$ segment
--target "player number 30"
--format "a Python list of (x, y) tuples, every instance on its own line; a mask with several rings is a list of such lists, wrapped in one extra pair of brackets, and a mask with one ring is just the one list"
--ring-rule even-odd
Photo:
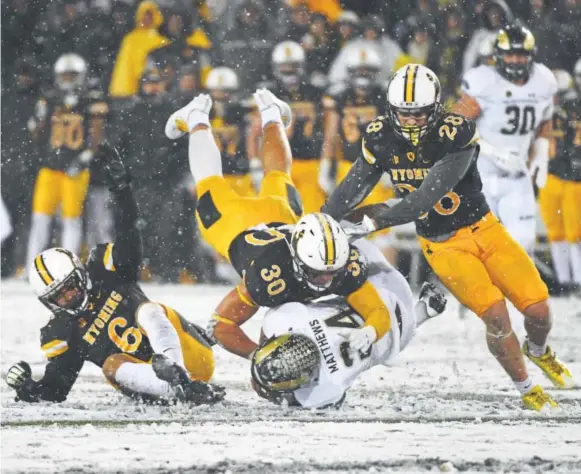
[(286, 282), (280, 277), (281, 273), (281, 268), (277, 265), (272, 265), (269, 270), (265, 268), (261, 270), (260, 274), (263, 280), (268, 283), (267, 287), (267, 291), (269, 295), (274, 296), (280, 293), (285, 290), (286, 286)]

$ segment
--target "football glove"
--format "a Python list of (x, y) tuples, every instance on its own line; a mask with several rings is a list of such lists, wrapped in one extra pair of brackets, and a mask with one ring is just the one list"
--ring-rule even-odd
[(377, 332), (373, 326), (366, 326), (356, 329), (345, 329), (339, 332), (339, 335), (346, 339), (348, 341), (351, 351), (356, 352), (367, 353), (370, 349), (372, 345), (377, 339)]
[(353, 223), (344, 220), (339, 223), (347, 235), (350, 242), (352, 242), (366, 236), (371, 233), (377, 230), (376, 224), (372, 219), (365, 215), (363, 219), (360, 223)]
[(32, 380), (31, 377), (32, 374), (31, 369), (28, 363), (24, 361), (21, 361), (10, 368), (6, 376), (6, 381), (8, 385), (12, 388), (17, 391), (21, 390), (28, 380)]
[(540, 190), (544, 187), (546, 183), (548, 175), (548, 160), (543, 157), (537, 154), (533, 159), (530, 164), (530, 172), (534, 179), (535, 184)]
[(111, 191), (118, 191), (127, 187), (131, 181), (129, 173), (126, 168), (117, 149), (109, 144), (105, 143), (100, 146), (101, 158), (105, 172), (108, 186)]

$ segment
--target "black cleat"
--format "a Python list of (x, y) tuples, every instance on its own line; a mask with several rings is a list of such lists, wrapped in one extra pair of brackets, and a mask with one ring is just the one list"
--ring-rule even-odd
[(152, 358), (152, 367), (157, 377), (162, 380), (168, 382), (173, 389), (176, 397), (179, 401), (192, 403), (197, 405), (202, 404), (212, 404), (223, 400), (225, 396), (225, 389), (218, 385), (195, 380), (191, 380), (186, 370), (175, 363), (165, 356), (160, 354), (154, 354)]
[(422, 286), (419, 295), (419, 300), (426, 302), (426, 310), (428, 317), (432, 318), (444, 312), (446, 306), (447, 300), (443, 293), (438, 290), (433, 284), (429, 282), (425, 282)]

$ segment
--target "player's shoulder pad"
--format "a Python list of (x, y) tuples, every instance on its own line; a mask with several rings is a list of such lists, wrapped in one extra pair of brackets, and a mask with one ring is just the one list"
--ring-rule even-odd
[(391, 126), (385, 116), (378, 116), (368, 124), (364, 132), (361, 144), (362, 155), (365, 161), (371, 165), (376, 165), (378, 157), (384, 154), (388, 146), (392, 140), (392, 134)]
[(558, 87), (556, 79), (552, 71), (543, 64), (535, 62), (533, 65), (533, 73), (538, 74), (540, 81), (539, 88), (539, 92), (547, 92), (551, 95), (557, 94)]
[(51, 359), (65, 353), (71, 348), (74, 331), (74, 321), (66, 318), (52, 317), (48, 323), (41, 330), (41, 348), (47, 358)]
[(343, 276), (337, 279), (337, 283), (332, 287), (332, 291), (337, 294), (342, 296), (346, 296), (352, 293), (358, 289), (364, 284), (368, 277), (369, 269), (367, 258), (361, 250), (351, 244), (349, 258)]
[(495, 69), (491, 66), (485, 65), (481, 65), (467, 71), (462, 78), (461, 87), (462, 92), (473, 97), (485, 95), (488, 89), (493, 83), (495, 79)]
[(448, 152), (453, 152), (467, 147), (478, 141), (479, 135), (477, 131), (475, 122), (461, 115), (450, 112), (445, 112), (438, 120), (435, 127), (440, 141), (444, 144), (444, 149)]

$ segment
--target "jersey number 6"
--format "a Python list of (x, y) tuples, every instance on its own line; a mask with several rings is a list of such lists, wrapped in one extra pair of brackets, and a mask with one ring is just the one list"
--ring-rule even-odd
[(142, 340), (142, 334), (138, 328), (130, 327), (124, 330), (120, 337), (117, 331), (118, 327), (122, 329), (127, 326), (127, 320), (122, 317), (117, 317), (110, 321), (108, 328), (108, 335), (112, 342), (124, 353), (132, 353), (136, 352), (140, 345)]

